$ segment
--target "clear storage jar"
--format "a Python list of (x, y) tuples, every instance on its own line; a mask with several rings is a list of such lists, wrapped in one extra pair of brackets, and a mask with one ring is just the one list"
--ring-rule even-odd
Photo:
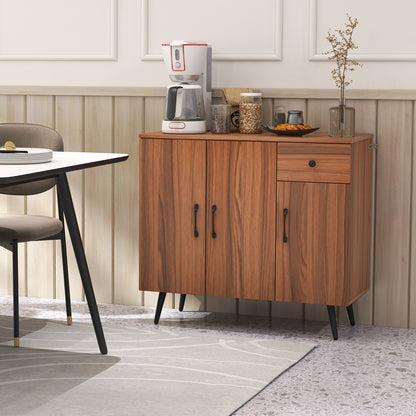
[(240, 93), (239, 115), (239, 125), (240, 133), (247, 134), (252, 134), (261, 133), (262, 115), (262, 93)]
[(215, 104), (211, 106), (211, 132), (218, 134), (225, 134), (230, 132), (231, 112), (231, 105), (227, 104)]

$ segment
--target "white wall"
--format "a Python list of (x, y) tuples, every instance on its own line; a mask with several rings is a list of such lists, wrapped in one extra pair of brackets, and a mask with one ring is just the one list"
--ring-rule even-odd
[(160, 57), (160, 43), (174, 39), (205, 40), (213, 45), (213, 87), (296, 88), (335, 88), (330, 75), (330, 65), (320, 53), (329, 48), (325, 38), (328, 28), (341, 28), (346, 20), (346, 12), (359, 19), (356, 37), (359, 48), (355, 53), (365, 66), (354, 73), (352, 89), (416, 89), (416, 26), (414, 22), (416, 4), (414, 0), (338, 0), (256, 0), (178, 0), (0, 0), (0, 85), (138, 86), (164, 87), (169, 82)]

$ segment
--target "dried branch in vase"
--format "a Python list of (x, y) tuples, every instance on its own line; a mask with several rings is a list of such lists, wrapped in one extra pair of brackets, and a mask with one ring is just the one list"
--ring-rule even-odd
[(359, 48), (352, 40), (354, 31), (358, 25), (358, 19), (347, 15), (348, 19), (344, 30), (340, 29), (337, 29), (332, 32), (328, 29), (328, 34), (326, 38), (329, 42), (331, 46), (331, 50), (323, 53), (328, 56), (328, 60), (335, 63), (335, 67), (331, 72), (332, 77), (334, 80), (337, 87), (340, 88), (341, 98), (340, 105), (345, 105), (344, 91), (346, 87), (352, 83), (352, 79), (348, 80), (346, 78), (347, 71), (354, 71), (356, 66), (363, 66), (357, 61), (348, 57), (351, 50)]

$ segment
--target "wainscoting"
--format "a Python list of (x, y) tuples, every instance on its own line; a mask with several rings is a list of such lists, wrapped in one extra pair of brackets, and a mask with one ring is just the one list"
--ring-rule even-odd
[[(155, 306), (155, 294), (138, 292), (138, 133), (159, 130), (165, 106), (165, 88), (0, 87), (0, 122), (29, 122), (47, 125), (57, 130), (63, 135), (66, 151), (123, 152), (130, 154), (128, 161), (117, 165), (100, 167), (68, 174), (98, 302)], [(365, 91), (350, 90), (348, 103), (356, 108), (356, 131), (373, 133), (377, 150), (374, 151), (373, 234), (371, 272), (371, 290), (356, 303), (356, 318), (359, 323), (416, 328), (416, 238), (416, 222), (413, 218), (416, 180), (414, 138), (416, 134), (415, 91)], [(20, 279), (21, 295), (51, 298), (63, 298), (60, 251), (55, 242), (35, 242), (20, 246)], [(273, 108), (300, 109), (304, 111), (308, 123), (328, 131), (328, 108), (336, 103), (337, 92), (333, 90), (263, 90), (264, 122), (271, 124)], [(326, 307), (322, 306), (199, 297), (190, 296), (185, 309), (189, 309), (327, 320)], [(56, 215), (55, 194), (51, 191), (38, 196), (24, 197), (0, 196), (0, 212)], [(0, 250), (0, 294), (12, 294), (11, 255), (4, 250)], [(83, 300), (82, 288), (71, 248), (69, 249), (72, 299)], [(177, 307), (178, 296), (169, 296), (165, 306)], [(345, 310), (339, 310), (340, 322), (347, 321)], [(220, 99), (220, 91), (215, 91), (215, 101)]]

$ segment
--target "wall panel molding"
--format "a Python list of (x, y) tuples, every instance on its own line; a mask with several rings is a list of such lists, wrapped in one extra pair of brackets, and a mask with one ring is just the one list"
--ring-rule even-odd
[[(248, 52), (235, 53), (219, 52), (213, 47), (213, 60), (220, 61), (282, 61), (283, 20), (283, 0), (273, 0), (271, 14), (274, 18), (273, 35), (273, 46), (270, 51), (261, 53)], [(141, 59), (144, 61), (163, 61), (162, 54), (151, 50), (150, 41), (151, 36), (150, 31), (150, 0), (142, 0), (141, 23)], [(251, 32), (254, 37), (258, 31), (259, 20), (253, 19), (252, 27), (241, 26), (242, 33)], [(160, 39), (160, 43), (173, 40), (175, 39)], [(253, 13), (253, 8), (247, 8), (247, 13)], [(211, 39), (202, 39), (210, 43)], [(234, 28), (233, 33), (235, 32), (235, 25), (230, 25)], [(238, 2), (236, 2), (235, 7), (238, 7)], [(210, 20), (208, 24), (213, 24)], [(259, 42), (262, 40), (259, 37)]]
[[(55, 95), (78, 96), (107, 96), (140, 97), (166, 97), (166, 87), (102, 87), (80, 86), (38, 86), (34, 85), (20, 86), (0, 86), (0, 95), (20, 96), (23, 95)], [(294, 98), (301, 99), (307, 99), (311, 98), (322, 99), (339, 99), (339, 89), (310, 89), (256, 88), (256, 91), (262, 92), (264, 98), (273, 98), (278, 97), (282, 99)], [(416, 90), (372, 89), (346, 89), (346, 95), (348, 99), (361, 99), (365, 100), (369, 99), (382, 100), (416, 100)], [(213, 98), (222, 98), (222, 89), (213, 88)]]
[[(318, 30), (319, 0), (309, 0), (309, 61), (327, 61), (328, 57), (318, 51)], [(389, 51), (378, 51), (363, 53), (353, 53), (348, 55), (353, 59), (363, 62), (367, 61), (372, 62), (409, 62), (416, 61), (416, 50), (406, 53), (401, 53)], [(400, 44), (401, 39), (397, 38), (397, 44)], [(383, 27), (383, 25), (380, 21), (379, 28)], [(402, 8), (396, 4), (395, 7), (397, 7)]]
[[(0, 45), (0, 61), (75, 61), (117, 60), (117, 0), (81, 0), (68, 2), (63, 0), (38, 0), (35, 5), (29, 0), (0, 0), (0, 24), (2, 41)], [(33, 34), (30, 40), (18, 35), (25, 32), (20, 29), (23, 24), (26, 31)], [(30, 11), (35, 12), (34, 16), (30, 16)], [(96, 28), (92, 32), (91, 28)]]

